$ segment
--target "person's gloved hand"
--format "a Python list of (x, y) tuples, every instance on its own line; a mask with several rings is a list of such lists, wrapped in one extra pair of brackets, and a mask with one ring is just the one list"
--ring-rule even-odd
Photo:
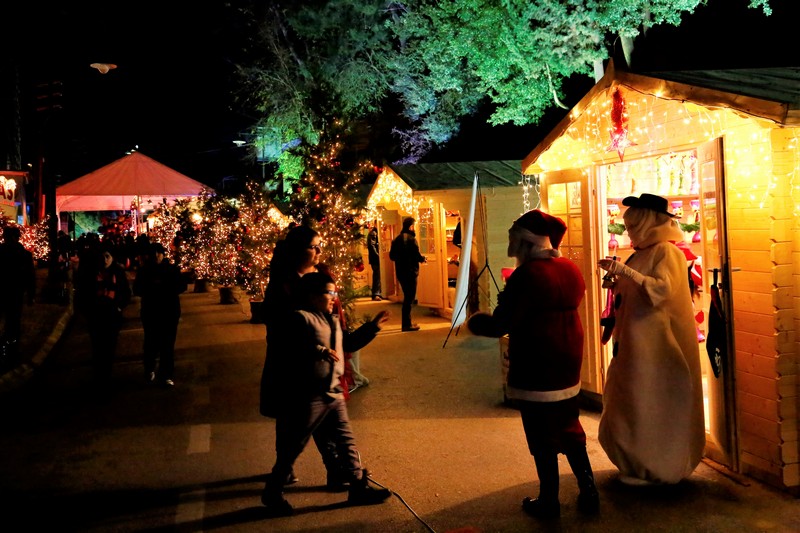
[(493, 337), (497, 337), (501, 336), (501, 333), (497, 332), (492, 317), (492, 315), (486, 312), (477, 312), (467, 318), (466, 325), (469, 331), (475, 335)]
[(383, 325), (389, 320), (390, 314), (388, 310), (381, 310), (371, 321), (378, 329), (378, 330), (382, 329)]
[(614, 275), (625, 277), (640, 285), (644, 282), (644, 276), (638, 272), (618, 261), (610, 259), (602, 259), (598, 261), (598, 265), (601, 269), (605, 270)]

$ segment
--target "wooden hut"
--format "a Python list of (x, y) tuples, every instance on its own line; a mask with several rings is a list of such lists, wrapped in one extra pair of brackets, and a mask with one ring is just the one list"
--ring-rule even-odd
[(464, 221), (470, 210), (474, 177), (478, 176), (480, 194), (476, 211), (471, 258), (471, 277), (477, 279), (475, 290), (471, 291), (471, 308), (486, 307), (496, 300), (498, 289), (502, 289), (501, 270), (514, 264), (507, 256), (507, 231), (513, 221), (525, 210), (526, 202), (536, 205), (538, 196), (520, 171), (520, 160), (392, 165), (385, 167), (373, 186), (367, 201), (367, 219), (379, 221), (382, 256), (381, 264), (383, 296), (393, 300), (401, 300), (400, 288), (394, 277), (393, 263), (388, 258), (389, 243), (400, 231), (403, 217), (411, 216), (416, 219), (417, 239), (428, 263), (421, 265), (417, 294), (418, 305), (430, 308), (443, 316), (449, 316), (462, 302), (455, 302), (455, 289), (459, 264), (463, 260), (458, 240), (460, 222)]
[[(521, 172), (539, 176), (543, 209), (568, 220), (569, 229), (563, 251), (581, 266), (588, 286), (584, 317), (587, 339), (582, 388), (585, 396), (601, 400), (605, 373), (611, 356), (609, 346), (601, 344), (599, 318), (606, 300), (597, 259), (610, 254), (624, 259), (631, 253), (625, 234), (619, 234), (624, 197), (645, 192), (667, 197), (673, 211), (681, 211), (686, 248), (699, 258), (693, 262), (701, 291), (696, 301), (703, 368), (706, 408), (707, 456), (727, 467), (792, 492), (800, 492), (800, 467), (798, 437), (800, 290), (800, 68), (679, 72), (644, 75), (620, 71), (610, 64), (605, 75), (522, 162)], [(720, 289), (727, 326), (722, 334), (728, 349), (720, 353), (722, 372), (716, 377), (703, 339), (708, 333), (710, 291), (715, 284)]]

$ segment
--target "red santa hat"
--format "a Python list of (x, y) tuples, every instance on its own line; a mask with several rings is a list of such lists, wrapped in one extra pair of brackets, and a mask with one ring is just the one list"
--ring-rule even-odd
[(527, 212), (520, 217), (514, 222), (514, 226), (536, 235), (549, 237), (549, 241), (554, 249), (558, 248), (566, 232), (567, 227), (563, 220), (557, 217), (553, 216), (536, 209)]

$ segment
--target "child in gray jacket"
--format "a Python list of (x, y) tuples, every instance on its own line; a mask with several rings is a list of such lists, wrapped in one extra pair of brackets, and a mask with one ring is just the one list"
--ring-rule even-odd
[(392, 495), (388, 489), (377, 489), (369, 486), (367, 474), (362, 467), (348, 415), (341, 378), (344, 373), (344, 353), (358, 350), (369, 343), (389, 318), (389, 311), (381, 311), (375, 317), (352, 332), (342, 331), (338, 316), (333, 312), (337, 296), (336, 286), (331, 277), (321, 272), (313, 272), (303, 276), (299, 282), (303, 303), (300, 310), (294, 312), (288, 324), (290, 338), (296, 339), (297, 347), (279, 366), (286, 384), (287, 396), (276, 419), (276, 460), (262, 495), (262, 502), (273, 516), (283, 516), (293, 514), (293, 507), (283, 496), (283, 486), (297, 459), (314, 433), (335, 445), (341, 469), (349, 480), (348, 502), (352, 505), (380, 504)]

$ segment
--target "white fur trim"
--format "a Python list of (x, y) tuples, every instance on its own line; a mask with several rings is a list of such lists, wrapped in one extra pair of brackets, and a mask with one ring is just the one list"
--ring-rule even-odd
[(532, 243), (542, 248), (552, 248), (552, 244), (548, 235), (538, 235), (516, 224), (515, 223), (512, 227), (517, 236), (522, 240)]
[(571, 398), (578, 395), (581, 389), (580, 382), (575, 385), (566, 389), (550, 391), (534, 391), (519, 389), (509, 386), (507, 387), (506, 394), (507, 398), (536, 402), (556, 402)]

